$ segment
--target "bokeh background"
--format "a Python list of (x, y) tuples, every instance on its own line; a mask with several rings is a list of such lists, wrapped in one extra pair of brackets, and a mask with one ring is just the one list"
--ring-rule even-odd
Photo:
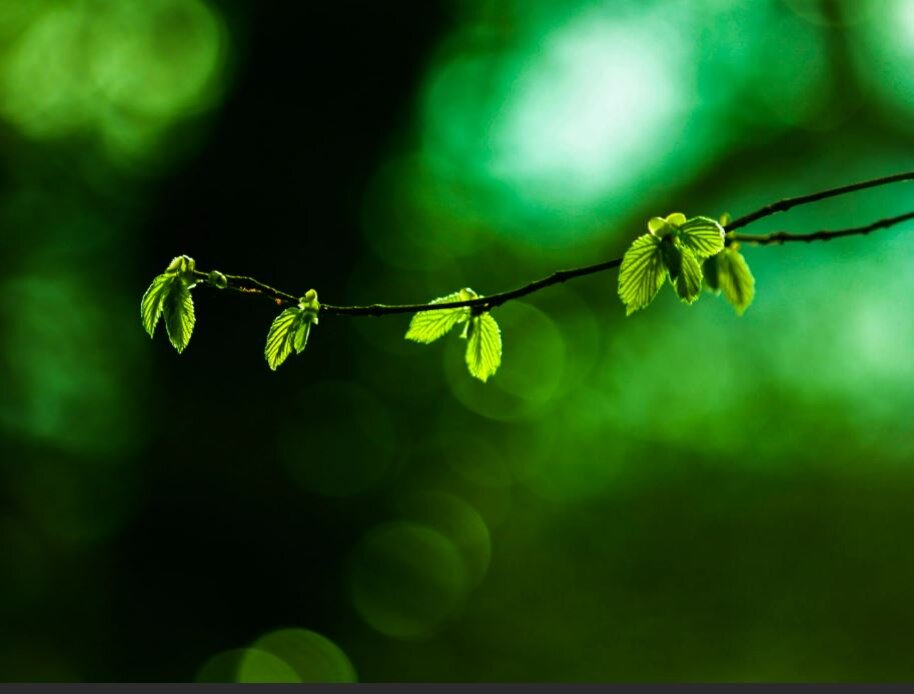
[[(423, 301), (468, 285), (483, 294), (513, 287), (557, 269), (617, 256), (656, 214), (741, 214), (780, 197), (914, 168), (914, 3), (904, 0), (486, 0), (272, 3), (238, 0), (0, 0), (0, 679), (168, 681), (585, 680), (894, 680), (914, 678), (914, 436), (910, 427), (914, 396), (914, 237), (902, 227), (835, 243), (746, 249), (758, 286), (757, 300), (742, 318), (711, 294), (686, 309), (667, 288), (650, 309), (625, 320), (612, 273), (583, 279), (498, 308), (505, 341), (503, 367), (486, 386), (468, 377), (456, 336), (427, 347), (403, 341), (408, 318), (323, 318), (305, 353), (271, 373), (261, 352), (276, 307), (261, 299), (195, 289), (198, 325), (188, 350), (178, 357), (160, 330), (150, 342), (139, 324), (139, 299), (149, 281), (178, 253), (191, 254), (202, 269), (252, 275), (297, 294), (313, 287), (331, 304)], [(849, 226), (913, 209), (909, 183), (794, 210), (752, 228), (803, 231)]]

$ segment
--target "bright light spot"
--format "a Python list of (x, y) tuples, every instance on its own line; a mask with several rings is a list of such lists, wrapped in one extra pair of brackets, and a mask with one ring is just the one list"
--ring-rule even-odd
[[(880, 302), (868, 297), (864, 302), (848, 296), (847, 302), (844, 343), (836, 346), (835, 361), (846, 360), (848, 369), (843, 371), (845, 378), (854, 373), (867, 384), (874, 384), (874, 379), (896, 388), (909, 381), (914, 372), (910, 356), (910, 347), (914, 334), (909, 322), (899, 321), (897, 303), (889, 297), (893, 295), (887, 292), (885, 301)], [(886, 277), (878, 277), (873, 283), (885, 281)], [(879, 400), (879, 395), (874, 393), (872, 399)], [(905, 290), (899, 287), (899, 293)]]
[(254, 648), (236, 649), (216, 654), (201, 667), (194, 681), (202, 683), (295, 683), (301, 682), (293, 668), (282, 659), (270, 653)]
[(910, 115), (914, 108), (914, 81), (910, 67), (914, 52), (914, 4), (907, 0), (883, 0), (869, 19), (861, 25), (859, 30), (850, 34), (858, 78), (867, 86), (872, 94), (877, 97), (889, 108), (887, 114), (898, 126), (910, 128)]
[(307, 683), (349, 683), (357, 681), (356, 673), (350, 661), (342, 650), (330, 640), (319, 634), (309, 630), (292, 628), (272, 632), (258, 639), (253, 645), (256, 650), (266, 652), (279, 658), (291, 667), (295, 672), (299, 681)]
[[(698, 97), (698, 64), (690, 11), (679, 4), (673, 8), (627, 15), (616, 7), (590, 8), (559, 24), (531, 14), (504, 41), (478, 42), (470, 31), (455, 36), (449, 56), (433, 69), (424, 92), (422, 154), (427, 176), (437, 182), (435, 198), (447, 215), (469, 229), (477, 225), (520, 240), (534, 240), (538, 247), (578, 245), (583, 236), (605, 234), (607, 222), (648, 186), (656, 185), (672, 174), (680, 178), (697, 155), (707, 156), (708, 129), (695, 129), (694, 112)], [(432, 189), (417, 176), (413, 178), (416, 190)]]
[(0, 112), (29, 136), (40, 138), (62, 135), (82, 126), (88, 118), (89, 100), (94, 90), (90, 87), (81, 71), (84, 61), (84, 49), (80, 43), (83, 17), (80, 11), (71, 7), (59, 7), (38, 16), (13, 46), (0, 67)]
[(914, 46), (914, 4), (907, 0), (895, 3), (894, 9), (895, 20), (893, 23), (899, 31), (899, 36), (905, 40), (909, 46)]
[(142, 3), (118, 3), (93, 22), (96, 44), (90, 68), (95, 84), (103, 95), (116, 107), (142, 113), (145, 117), (170, 118), (205, 105), (214, 72), (220, 63), (223, 46), (222, 27), (215, 15), (197, 0), (143, 0)]
[(459, 551), (450, 540), (439, 532), (423, 525), (404, 522), (394, 522), (374, 528), (358, 543), (351, 558), (349, 580), (353, 605), (359, 614), (371, 627), (388, 636), (401, 639), (419, 639), (427, 637), (437, 631), (462, 602), (469, 589), (467, 569)]
[(537, 195), (565, 199), (587, 199), (604, 194), (614, 183), (631, 178), (669, 144), (657, 137), (659, 132), (675, 133), (688, 107), (682, 88), (683, 49), (677, 36), (651, 24), (613, 21), (584, 15), (548, 37), (519, 76), (504, 107), (492, 126), (493, 157), (490, 166), (493, 176), (517, 186), (533, 188)]
[(479, 584), (487, 572), (491, 556), (491, 541), (488, 527), (478, 511), (464, 500), (452, 494), (436, 491), (429, 491), (410, 494), (400, 499), (396, 506), (405, 519), (427, 526), (441, 533), (450, 540), (461, 554), (469, 573), (469, 577), (473, 585)]
[(79, 278), (64, 276), (51, 270), (28, 276), (10, 278), (0, 286), (0, 316), (6, 328), (1, 345), (9, 373), (0, 392), (0, 428), (69, 451), (90, 455), (93, 460), (110, 459), (137, 446), (136, 408), (128, 388), (137, 385), (137, 377), (125, 372), (124, 352), (139, 344), (134, 337), (119, 331), (120, 324), (112, 324), (111, 315), (118, 315), (121, 310), (97, 291), (88, 289)]
[(227, 45), (225, 31), (220, 18), (199, 0), (155, 0), (107, 2), (100, 0), (87, 0), (79, 3), (56, 3), (18, 22), (23, 25), (13, 40), (0, 42), (0, 113), (29, 138), (44, 139), (84, 133), (97, 135), (114, 158), (153, 153), (160, 134), (178, 119), (212, 106), (224, 83), (222, 72)]

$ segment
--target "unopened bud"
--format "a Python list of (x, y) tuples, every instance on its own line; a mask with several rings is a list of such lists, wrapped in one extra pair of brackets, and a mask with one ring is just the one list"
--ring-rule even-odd
[(225, 289), (228, 285), (228, 281), (225, 275), (218, 271), (211, 271), (208, 276), (207, 280), (210, 285), (220, 289)]

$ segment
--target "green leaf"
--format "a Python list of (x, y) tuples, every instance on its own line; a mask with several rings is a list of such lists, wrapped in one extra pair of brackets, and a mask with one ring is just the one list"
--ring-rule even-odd
[(488, 312), (471, 318), (467, 337), (466, 362), (471, 375), (484, 382), (495, 373), (501, 363), (502, 349), (501, 333), (498, 324)]
[(307, 339), (307, 333), (302, 339), (298, 336), (300, 329), (306, 324), (303, 320), (304, 309), (299, 306), (294, 306), (284, 310), (274, 320), (269, 328), (265, 350), (265, 356), (270, 368), (275, 371), (286, 359), (294, 348), (300, 345), (299, 353), (303, 350)]
[(663, 262), (667, 269), (671, 280), (675, 280), (680, 275), (682, 264), (682, 247), (673, 236), (668, 236), (663, 238), (661, 245), (661, 254)]
[(155, 328), (162, 315), (166, 298), (170, 290), (171, 283), (176, 280), (175, 275), (166, 273), (158, 276), (154, 279), (144, 294), (141, 301), (141, 318), (143, 326), (149, 336), (153, 337)]
[(733, 306), (740, 316), (753, 301), (755, 290), (755, 281), (747, 263), (742, 255), (735, 247), (731, 246), (718, 256), (719, 285), (722, 293)]
[(686, 217), (683, 213), (679, 212), (675, 212), (668, 215), (665, 221), (670, 225), (676, 228), (680, 227), (686, 223)]
[(320, 305), (317, 299), (317, 292), (311, 288), (300, 300), (298, 305), (285, 309), (273, 321), (268, 331), (267, 340), (264, 353), (269, 366), (274, 371), (284, 362), (294, 349), (297, 354), (301, 354), (306, 348), (312, 325), (319, 324), (318, 314), (320, 310)]
[(293, 346), (297, 354), (301, 354), (306, 347), (311, 328), (312, 322), (307, 320), (302, 322), (295, 331), (293, 342)]
[(701, 266), (698, 260), (691, 251), (682, 248), (681, 259), (681, 271), (675, 279), (674, 284), (677, 293), (684, 302), (691, 304), (698, 298), (702, 284), (702, 273)]
[[(425, 344), (435, 341), (451, 330), (456, 325), (470, 319), (471, 311), (470, 307), (455, 308), (423, 311), (415, 314), (412, 318), (405, 338), (409, 340)], [(465, 288), (457, 292), (432, 300), (430, 304), (448, 303), (471, 300), (479, 296), (471, 289)]]
[(679, 238), (683, 246), (691, 251), (699, 258), (705, 258), (716, 254), (724, 248), (725, 243), (724, 230), (718, 222), (706, 217), (694, 217), (681, 226)]
[(194, 259), (186, 255), (182, 255), (173, 259), (166, 269), (166, 273), (169, 273), (177, 275), (187, 275), (191, 279), (195, 271), (195, 263)]
[(709, 257), (704, 260), (702, 265), (703, 279), (705, 286), (711, 291), (715, 293), (719, 292), (720, 288), (719, 279), (719, 259), (724, 252)]
[(650, 233), (660, 238), (662, 238), (677, 231), (681, 225), (686, 222), (686, 218), (684, 214), (678, 212), (669, 214), (666, 218), (657, 217), (651, 218), (648, 222), (648, 229)]
[(164, 303), (164, 315), (165, 323), (170, 342), (179, 353), (183, 352), (189, 342), (195, 323), (194, 306), (188, 284), (179, 277), (175, 277), (170, 284)]
[(661, 217), (653, 217), (647, 222), (648, 229), (651, 234), (657, 235), (661, 235), (669, 229), (668, 225), (665, 219)]
[(618, 293), (626, 308), (626, 316), (649, 305), (663, 284), (668, 272), (662, 259), (661, 240), (652, 234), (646, 234), (637, 238), (625, 253), (620, 267), (618, 283)]

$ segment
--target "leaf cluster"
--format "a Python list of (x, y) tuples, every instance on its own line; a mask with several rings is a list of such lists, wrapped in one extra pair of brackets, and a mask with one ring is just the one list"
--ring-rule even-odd
[(141, 322), (151, 338), (159, 321), (163, 316), (169, 340), (178, 353), (182, 353), (188, 344), (195, 325), (195, 316), (194, 305), (191, 295), (191, 289), (196, 285), (195, 262), (192, 258), (184, 255), (174, 258), (167, 268), (165, 272), (155, 277), (141, 299)]
[(664, 218), (654, 217), (648, 221), (648, 233), (636, 238), (623, 257), (619, 273), (618, 292), (628, 315), (649, 305), (667, 280), (683, 303), (691, 304), (698, 300), (703, 285), (713, 292), (722, 292), (741, 315), (754, 297), (754, 281), (745, 260), (734, 245), (726, 246), (725, 232), (721, 223), (708, 217), (699, 216), (687, 219), (685, 215), (677, 212)]
[[(724, 217), (719, 221), (703, 216), (689, 218), (677, 211), (664, 218), (654, 217), (647, 222), (648, 232), (635, 239), (621, 260), (618, 282), (618, 292), (628, 315), (649, 305), (667, 280), (681, 301), (694, 304), (704, 287), (711, 292), (721, 294), (742, 314), (754, 298), (754, 278), (736, 243), (727, 244)], [(495, 374), (502, 362), (502, 337), (500, 328), (482, 297), (469, 287), (435, 299), (412, 316), (405, 339), (430, 345), (460, 325), (459, 337), (465, 341), (465, 362), (471, 375), (484, 383)], [(265, 288), (280, 303), (292, 303), (292, 297), (248, 278), (225, 275), (219, 271), (197, 272), (193, 259), (183, 255), (174, 258), (163, 273), (154, 278), (141, 300), (141, 321), (151, 338), (158, 323), (163, 317), (170, 342), (180, 354), (187, 347), (195, 324), (195, 312), (190, 290), (201, 280), (216, 288), (243, 291), (260, 291)], [(272, 322), (268, 331), (264, 353), (269, 368), (275, 371), (292, 353), (301, 354), (307, 346), (312, 326), (318, 325), (321, 308), (315, 289), (310, 289), (295, 304), (284, 309)], [(472, 307), (447, 305), (473, 302)], [(246, 280), (252, 281), (259, 289), (251, 289)]]
[(317, 299), (317, 292), (312, 288), (300, 299), (298, 305), (286, 309), (274, 320), (269, 328), (265, 350), (265, 357), (270, 368), (275, 371), (287, 358), (293, 350), (299, 355), (303, 352), (307, 344), (312, 325), (318, 324), (318, 316), (320, 305)]
[[(423, 311), (416, 314), (412, 318), (405, 338), (419, 343), (428, 344), (442, 337), (459, 324), (464, 326), (459, 336), (467, 341), (465, 356), (467, 367), (472, 376), (484, 382), (494, 375), (501, 363), (502, 353), (501, 331), (497, 323), (488, 311), (479, 312), (469, 307), (459, 307)], [(479, 295), (469, 287), (433, 300), (429, 304), (451, 303), (476, 299)]]

